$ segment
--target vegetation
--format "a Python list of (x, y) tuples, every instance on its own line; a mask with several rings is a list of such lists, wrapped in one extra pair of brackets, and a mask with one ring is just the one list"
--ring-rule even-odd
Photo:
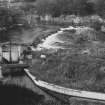
[[(67, 49), (55, 51), (56, 52), (51, 52), (46, 50), (44, 51), (38, 52), (37, 51), (33, 57), (33, 67), (31, 72), (36, 76), (39, 78), (48, 82), (67, 87), (69, 87), (84, 90), (88, 90), (95, 91), (104, 92), (104, 86), (105, 88), (104, 81), (105, 83), (104, 78), (104, 66), (105, 68), (104, 61), (105, 57), (104, 56), (104, 51), (105, 47), (104, 46), (105, 44), (103, 39), (104, 39), (103, 33), (99, 32), (95, 30), (88, 29), (86, 32), (86, 30), (81, 32), (82, 33), (78, 33), (74, 31), (66, 31), (58, 36), (60, 38), (64, 41), (68, 42), (67, 43), (59, 44), (59, 46), (62, 46)], [(40, 58), (41, 54), (46, 56), (46, 58)]]
[(104, 7), (105, 3), (104, 5), (104, 0), (100, 0), (93, 2), (90, 1), (89, 3), (89, 0), (37, 0), (36, 3), (36, 8), (38, 13), (42, 15), (45, 14), (43, 15), (48, 14), (50, 14), (55, 17), (57, 16), (71, 14), (77, 14), (84, 15), (88, 15), (96, 13), (97, 14), (101, 14), (101, 16), (103, 12), (104, 14)]
[[(42, 39), (45, 39), (46, 37), (59, 30), (60, 26), (65, 27), (69, 25), (76, 26), (85, 26), (90, 27), (94, 30), (83, 31), (83, 32), (79, 34), (75, 34), (75, 30), (70, 31), (66, 31), (62, 34), (60, 36), (63, 40), (67, 40), (67, 43), (60, 44), (60, 45), (68, 49), (62, 50), (55, 50), (49, 49), (51, 50), (36, 51), (33, 55), (33, 66), (31, 72), (33, 74), (39, 78), (45, 81), (59, 85), (72, 88), (84, 90), (88, 90), (101, 92), (105, 92), (105, 56), (104, 52), (105, 46), (104, 48), (105, 42), (105, 33), (104, 33), (100, 31), (104, 20), (102, 18), (102, 22), (98, 21), (94, 19), (92, 21), (91, 17), (93, 14), (97, 14), (96, 17), (100, 15), (102, 17), (104, 17), (104, 13), (105, 7), (104, 0), (98, 0), (94, 2), (89, 2), (89, 0), (30, 0), (32, 1), (26, 0), (26, 3), (22, 2), (22, 6), (18, 9), (14, 8), (6, 8), (0, 7), (0, 40), (2, 41), (6, 41), (11, 37), (9, 37), (11, 33), (13, 36), (14, 34), (15, 39), (24, 42), (31, 42), (34, 40), (33, 46), (34, 44), (35, 48), (39, 43), (42, 43)], [(0, 104), (1, 105), (8, 105), (9, 102), (10, 104), (11, 105), (19, 104), (25, 105), (30, 104), (37, 105), (35, 104), (46, 105), (63, 105), (63, 104), (57, 101), (48, 101), (46, 102), (39, 99), (43, 99), (46, 98), (40, 95), (39, 95), (35, 92), (28, 90), (29, 88), (24, 89), (20, 87), (3, 85), (3, 86), (4, 87), (0, 86), (0, 91), (4, 93), (4, 91), (11, 95), (11, 97), (9, 97), (1, 93), (0, 98), (7, 100), (9, 99), (8, 103), (4, 102), (3, 99)], [(39, 21), (35, 23), (34, 27), (30, 27), (33, 29), (27, 30), (19, 28), (19, 30), (17, 29), (18, 25), (19, 24), (23, 24), (25, 26), (29, 25), (27, 20), (26, 17), (29, 17), (29, 22), (32, 15), (37, 15), (41, 16), (50, 15), (53, 17), (56, 17), (59, 21), (62, 16), (64, 21), (66, 21), (64, 24), (61, 20), (61, 24), (59, 24), (53, 23), (56, 25), (54, 26), (49, 25), (48, 23), (44, 23), (44, 27), (41, 23), (39, 27)], [(76, 19), (78, 15), (79, 16), (82, 17), (83, 21), (79, 24), (75, 24), (72, 22), (70, 17), (67, 22), (66, 20), (67, 16), (69, 16), (73, 15), (73, 13)], [(8, 79), (6, 80), (6, 84), (16, 84), (15, 81), (16, 81), (22, 85), (25, 85), (27, 87), (25, 83), (24, 84), (22, 80), (19, 80), (22, 78), (13, 77), (15, 78)], [(86, 101), (75, 100), (72, 100), (71, 98), (71, 105), (81, 105), (79, 104), (86, 105), (94, 104)], [(27, 82), (31, 89), (35, 87), (29, 83), (31, 82), (29, 81)], [(46, 56), (46, 58), (41, 58), (41, 54)], [(102, 104), (95, 103), (95, 105), (100, 105)], [(37, 90), (36, 87), (33, 91)], [(59, 26), (55, 27), (57, 24)], [(11, 32), (9, 35), (8, 32)], [(72, 42), (72, 45), (69, 43)], [(24, 79), (24, 81), (26, 80), (28, 79)], [(11, 100), (14, 99), (14, 101)], [(12, 81), (11, 83), (9, 82)]]
[[(0, 17), (1, 21), (0, 24), (0, 28), (4, 28), (3, 27), (7, 29), (13, 27), (15, 25), (19, 24), (20, 19), (22, 22), (22, 18), (21, 18), (23, 15), (22, 11), (17, 9), (10, 8), (10, 9), (2, 7), (0, 9)], [(21, 22), (20, 24), (22, 24)]]
[(8, 8), (0, 7), (0, 21), (1, 19), (0, 24), (0, 41), (2, 41), (2, 42), (7, 40), (10, 39), (9, 31), (14, 28), (17, 28), (18, 30), (19, 24), (20, 24), (24, 26), (24, 24), (25, 26), (27, 22), (23, 19), (24, 14), (23, 13), (21, 10), (16, 9), (12, 8)]

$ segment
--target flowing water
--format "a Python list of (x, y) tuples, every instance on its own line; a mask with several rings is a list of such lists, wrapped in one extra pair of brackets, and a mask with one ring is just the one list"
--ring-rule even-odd
[[(94, 30), (88, 27), (82, 26), (72, 27), (74, 26), (70, 26), (66, 28), (60, 28), (60, 30), (55, 33), (50, 35), (42, 41), (44, 42), (42, 43), (41, 43), (37, 46), (37, 50), (40, 50), (44, 48), (47, 49), (65, 49), (65, 47), (63, 45), (66, 43), (70, 44), (69, 45), (73, 43), (69, 41), (68, 43), (68, 40), (70, 39), (67, 38), (63, 40), (62, 38), (62, 34), (65, 34), (66, 37), (65, 31), (73, 31), (74, 29), (74, 34), (77, 34), (78, 35), (87, 30)], [(71, 34), (72, 34), (72, 32), (68, 32)]]

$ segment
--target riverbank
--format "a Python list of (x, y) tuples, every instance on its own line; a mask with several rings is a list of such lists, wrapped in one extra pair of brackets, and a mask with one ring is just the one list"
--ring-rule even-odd
[[(64, 103), (58, 100), (53, 97), (52, 97), (45, 93), (36, 86), (33, 83), (25, 74), (24, 76), (12, 77), (4, 78), (6, 79), (2, 82), (4, 83), (0, 85), (0, 94), (1, 92), (0, 96), (3, 100), (1, 101), (0, 100), (0, 104), (5, 105), (18, 105), (16, 104), (21, 105), (69, 105), (68, 103)], [(89, 105), (104, 105), (104, 103), (86, 100), (84, 100), (77, 98), (72, 97), (68, 100), (70, 100), (70, 104), (73, 105), (82, 105), (80, 104), (84, 105), (86, 104)], [(62, 96), (65, 98), (67, 97)], [(9, 95), (10, 93), (10, 97)], [(5, 102), (4, 100), (5, 99)]]
[[(1, 105), (56, 105), (54, 104), (61, 105), (69, 105), (66, 103), (61, 102), (63, 101), (58, 100), (54, 97), (53, 97), (46, 93), (34, 84), (33, 83), (30, 78), (27, 77), (27, 75), (22, 75), (24, 76), (10, 77), (10, 76), (5, 78), (2, 81), (0, 85), (0, 93), (1, 91), (0, 97), (4, 99), (1, 101), (0, 102)], [(3, 100), (5, 99), (6, 101)], [(10, 97), (9, 95), (10, 93)]]
[[(71, 26), (67, 28), (62, 28), (54, 34), (51, 34), (51, 36), (47, 37), (41, 45), (42, 49), (44, 48), (44, 50), (38, 51), (35, 52), (33, 56), (33, 67), (31, 71), (31, 73), (38, 77), (38, 78), (48, 82), (52, 83), (66, 87), (83, 90), (95, 91), (100, 92), (105, 92), (104, 89), (105, 85), (104, 84), (105, 79), (104, 76), (105, 75), (104, 70), (105, 66), (104, 63), (104, 51), (105, 47), (104, 46), (105, 44), (103, 38), (104, 40), (104, 33), (97, 31), (92, 28), (82, 26), (74, 27)], [(41, 55), (44, 55), (44, 57), (41, 57)], [(51, 52), (49, 52), (53, 50), (55, 51)], [(103, 37), (101, 40), (101, 36)], [(59, 47), (59, 48), (56, 47), (60, 46)], [(49, 47), (50, 45), (50, 49)]]

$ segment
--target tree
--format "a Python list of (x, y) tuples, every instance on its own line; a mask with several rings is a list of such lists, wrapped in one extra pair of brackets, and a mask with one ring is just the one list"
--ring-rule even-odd
[(77, 14), (83, 15), (92, 14), (94, 11), (94, 4), (92, 3), (88, 3), (88, 0), (37, 0), (36, 5), (38, 14), (42, 15), (49, 14), (55, 17), (62, 15), (74, 14), (78, 15)]
[(44, 14), (49, 13), (49, 0), (37, 0), (36, 3), (36, 9), (39, 15), (46, 15)]
[(102, 16), (104, 15), (105, 11), (105, 0), (98, 0), (95, 4), (95, 9), (96, 13)]
[(63, 14), (67, 14), (70, 13), (71, 10), (72, 0), (37, 0), (36, 4), (36, 8), (38, 13), (39, 14), (41, 15), (50, 14), (55, 17), (59, 16)]
[(84, 7), (85, 13), (83, 14), (89, 15), (90, 14), (94, 14), (95, 12), (94, 5), (95, 7), (94, 3), (87, 3), (87, 1), (84, 5)]
[(22, 24), (22, 18), (21, 20), (22, 14), (23, 13), (19, 10), (16, 10), (12, 8), (13, 9), (9, 8), (11, 9), (6, 8), (2, 8), (1, 6), (0, 11), (0, 21), (1, 19), (0, 24), (0, 42), (3, 41), (1, 42), (6, 41), (8, 41), (10, 39), (9, 30), (14, 28), (15, 27), (19, 25), (17, 24)]
[(72, 9), (73, 5), (72, 7), (73, 3), (73, 0), (57, 0), (57, 4), (59, 4), (57, 6), (59, 7), (61, 15), (62, 14), (66, 14), (64, 15), (69, 14), (70, 14), (73, 8)]

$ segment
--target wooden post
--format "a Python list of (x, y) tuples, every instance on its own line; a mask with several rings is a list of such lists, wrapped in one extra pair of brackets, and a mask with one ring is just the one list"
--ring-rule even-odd
[(11, 40), (10, 42), (10, 63), (12, 63), (12, 59), (11, 50)]

